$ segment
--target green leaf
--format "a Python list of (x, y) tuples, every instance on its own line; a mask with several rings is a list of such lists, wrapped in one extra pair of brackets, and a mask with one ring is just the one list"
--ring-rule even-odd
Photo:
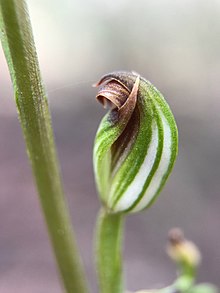
[(212, 284), (206, 283), (201, 283), (203, 284), (199, 284), (195, 286), (186, 292), (189, 293), (218, 293), (219, 291), (217, 287)]

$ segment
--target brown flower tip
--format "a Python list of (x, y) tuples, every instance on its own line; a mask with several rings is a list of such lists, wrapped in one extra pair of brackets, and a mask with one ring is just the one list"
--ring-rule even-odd
[(182, 230), (178, 228), (174, 228), (170, 230), (168, 236), (169, 241), (171, 245), (175, 245), (179, 244), (184, 241), (184, 235)]
[(120, 73), (116, 72), (117, 73), (111, 73), (104, 76), (101, 79), (95, 86), (99, 86), (99, 90), (96, 98), (106, 109), (108, 105), (112, 109), (116, 109), (120, 112), (129, 112), (128, 107), (133, 111), (136, 104), (140, 78), (137, 74), (124, 72)]

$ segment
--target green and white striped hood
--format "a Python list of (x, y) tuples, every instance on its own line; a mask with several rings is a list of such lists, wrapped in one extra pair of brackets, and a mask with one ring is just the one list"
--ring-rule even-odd
[(135, 73), (125, 72), (114, 72), (104, 76), (98, 83), (99, 89), (97, 98), (104, 106), (110, 105), (111, 109), (103, 118), (98, 129), (95, 140), (93, 157), (95, 177), (99, 194), (104, 205), (112, 212), (137, 212), (149, 206), (155, 199), (161, 190), (171, 171), (177, 155), (178, 145), (178, 133), (175, 121), (171, 111), (168, 105), (159, 91), (149, 82)]

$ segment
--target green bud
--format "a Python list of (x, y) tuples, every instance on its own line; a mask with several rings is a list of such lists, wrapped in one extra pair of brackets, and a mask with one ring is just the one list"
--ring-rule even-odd
[(192, 242), (186, 239), (185, 238), (183, 232), (178, 228), (174, 228), (170, 230), (169, 235), (169, 243), (167, 247), (167, 252), (171, 259), (180, 265), (182, 271), (185, 275), (189, 274), (190, 275), (194, 275), (194, 272), (200, 263), (201, 261), (201, 255), (199, 250), (197, 246)]
[(170, 109), (160, 92), (148, 81), (141, 77), (137, 73), (123, 72), (113, 72), (102, 77), (96, 86), (100, 86), (97, 96), (97, 100), (102, 103), (104, 107), (109, 106), (111, 108), (102, 120), (98, 129), (95, 140), (93, 157), (95, 177), (98, 190), (103, 204), (107, 207), (110, 212), (136, 212), (142, 210), (150, 205), (155, 199), (164, 185), (172, 169), (177, 155), (178, 143), (178, 134), (176, 124), (174, 118)]

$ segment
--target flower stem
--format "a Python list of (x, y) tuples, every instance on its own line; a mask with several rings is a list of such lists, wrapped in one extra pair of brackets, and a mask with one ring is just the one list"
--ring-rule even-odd
[(79, 255), (77, 251), (69, 214), (65, 200), (59, 170), (56, 153), (49, 109), (46, 95), (42, 84), (37, 57), (28, 12), (26, 4), (24, 0), (0, 0), (0, 35), (3, 47), (8, 64), (13, 84), (18, 112), (26, 144), (28, 154), (36, 181), (42, 208), (60, 272), (66, 292), (70, 293), (77, 292), (82, 293), (87, 292)]
[(108, 213), (104, 208), (99, 212), (97, 223), (96, 254), (97, 268), (99, 281), (100, 293), (120, 293), (124, 292), (122, 285), (122, 259), (121, 252), (122, 240), (123, 220), (123, 216), (120, 214), (112, 214)]

